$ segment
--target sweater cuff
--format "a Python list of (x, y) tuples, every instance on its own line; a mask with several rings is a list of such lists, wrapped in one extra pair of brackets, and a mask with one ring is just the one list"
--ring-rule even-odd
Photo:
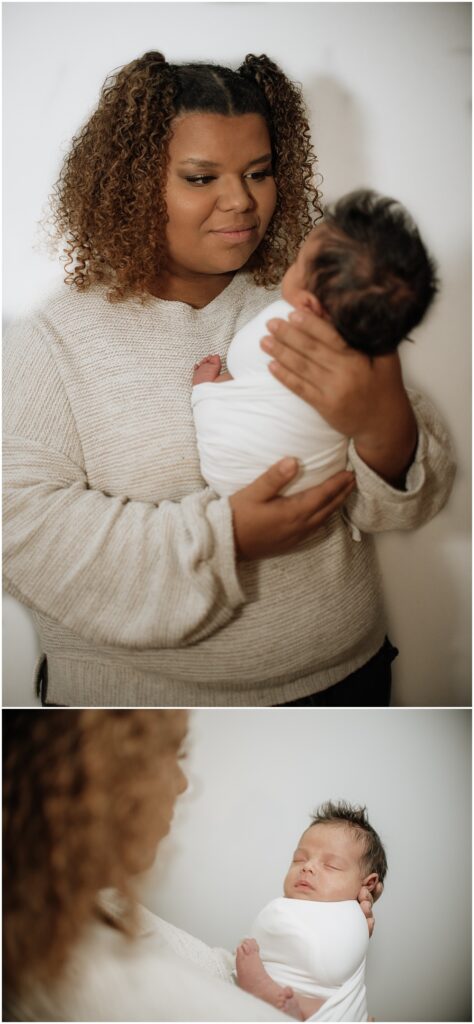
[(396, 488), (377, 474), (374, 470), (365, 463), (357, 452), (353, 440), (350, 440), (348, 450), (348, 462), (356, 474), (358, 482), (365, 493), (384, 495), (392, 502), (402, 503), (414, 498), (421, 492), (426, 480), (425, 460), (428, 448), (428, 442), (422, 421), (415, 408), (415, 416), (417, 421), (418, 437), (417, 445), (414, 457), (406, 475), (405, 486), (403, 490)]

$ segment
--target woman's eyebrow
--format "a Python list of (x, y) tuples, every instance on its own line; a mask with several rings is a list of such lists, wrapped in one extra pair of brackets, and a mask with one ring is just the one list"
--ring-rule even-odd
[[(197, 158), (190, 157), (183, 160), (179, 161), (179, 165), (188, 164), (195, 166), (206, 168), (218, 168), (221, 166), (219, 163)], [(271, 160), (271, 153), (267, 153), (249, 162), (246, 166), (251, 167)]]

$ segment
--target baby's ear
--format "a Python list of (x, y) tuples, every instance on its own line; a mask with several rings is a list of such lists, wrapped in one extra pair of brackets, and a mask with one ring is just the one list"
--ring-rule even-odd
[(323, 316), (323, 308), (317, 297), (313, 295), (310, 291), (305, 290), (301, 290), (298, 297), (300, 306), (314, 313), (318, 316)]
[(379, 880), (379, 877), (377, 873), (374, 872), (369, 875), (362, 881), (362, 885), (368, 888), (371, 893), (374, 890)]

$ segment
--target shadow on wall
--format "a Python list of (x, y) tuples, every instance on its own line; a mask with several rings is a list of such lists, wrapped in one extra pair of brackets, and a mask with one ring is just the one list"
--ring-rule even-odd
[(403, 346), (404, 377), (407, 385), (420, 391), (436, 405), (453, 439), (457, 469), (452, 493), (444, 510), (432, 521), (413, 533), (377, 535), (377, 544), (382, 567), (389, 619), (393, 628), (392, 642), (400, 644), (400, 655), (393, 667), (395, 706), (471, 706), (471, 585), (470, 486), (471, 476), (470, 427), (470, 389), (468, 380), (461, 382), (459, 374), (449, 374), (447, 350), (455, 329), (469, 344), (470, 326), (469, 290), (467, 270), (470, 264), (469, 253), (461, 252), (453, 239), (455, 251), (439, 254), (443, 259), (440, 293), (426, 321), (415, 334), (415, 344)]
[(372, 179), (368, 152), (366, 120), (361, 106), (352, 92), (336, 79), (325, 75), (317, 77), (305, 86), (305, 94), (308, 105), (314, 112), (311, 122), (311, 132), (315, 149), (318, 159), (318, 167), (323, 179), (322, 188), (325, 204), (356, 188), (369, 185)]
[[(454, 568), (461, 572), (466, 550), (470, 546), (468, 537), (446, 537), (446, 517), (442, 511), (437, 519), (418, 532), (402, 534), (398, 532), (377, 537), (392, 642), (400, 647), (400, 654), (393, 667), (393, 705), (398, 707), (417, 706), (467, 706), (470, 702), (470, 660), (465, 641), (467, 622), (469, 615), (469, 593), (466, 594), (466, 606), (462, 605)], [(399, 600), (405, 587), (406, 600)]]

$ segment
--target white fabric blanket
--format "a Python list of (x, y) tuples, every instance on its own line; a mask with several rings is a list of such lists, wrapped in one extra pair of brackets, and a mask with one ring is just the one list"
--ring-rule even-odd
[(357, 901), (329, 902), (315, 902), (281, 897), (270, 902), (257, 916), (250, 933), (259, 943), (261, 957), (267, 971), (274, 980), (282, 986), (289, 985), (298, 993), (306, 996), (324, 998), (325, 1002), (312, 1019), (320, 1021), (367, 1021), (367, 1010), (365, 980), (365, 961), (369, 938), (367, 923)]
[(300, 460), (301, 468), (297, 478), (286, 487), (285, 493), (290, 494), (319, 483), (347, 466), (347, 439), (328, 425), (316, 410), (281, 384), (267, 368), (271, 359), (260, 347), (259, 342), (268, 331), (265, 323), (272, 317), (286, 318), (293, 308), (282, 299), (269, 306), (237, 332), (228, 349), (227, 366), (234, 380), (220, 383), (203, 383), (193, 387), (192, 404), (203, 479), (221, 496), (228, 496), (248, 484), (283, 456), (292, 455)]

